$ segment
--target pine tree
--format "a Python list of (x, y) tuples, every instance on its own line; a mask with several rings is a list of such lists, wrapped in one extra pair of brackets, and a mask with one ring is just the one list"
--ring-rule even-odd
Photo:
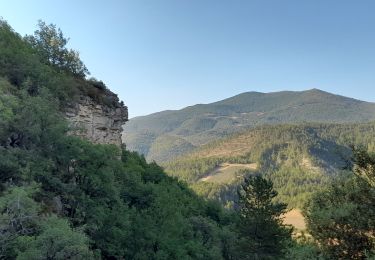
[(273, 198), (277, 197), (277, 193), (273, 188), (273, 183), (259, 176), (248, 176), (239, 191), (239, 207), (240, 215), (239, 228), (240, 236), (239, 251), (241, 255), (240, 259), (275, 259), (281, 257), (287, 244), (290, 240), (292, 228), (282, 224), (282, 215), (286, 213), (286, 204), (273, 202)]

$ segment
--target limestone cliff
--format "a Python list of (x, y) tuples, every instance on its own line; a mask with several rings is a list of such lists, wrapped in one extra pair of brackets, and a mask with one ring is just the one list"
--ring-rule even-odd
[(128, 119), (128, 111), (126, 106), (118, 102), (118, 97), (109, 91), (112, 102), (109, 104), (99, 102), (88, 96), (81, 96), (77, 102), (72, 103), (66, 108), (65, 113), (66, 117), (71, 124), (72, 129), (71, 134), (83, 137), (95, 143), (104, 144), (114, 144), (121, 147), (122, 142), (121, 138), (122, 132), (122, 126)]

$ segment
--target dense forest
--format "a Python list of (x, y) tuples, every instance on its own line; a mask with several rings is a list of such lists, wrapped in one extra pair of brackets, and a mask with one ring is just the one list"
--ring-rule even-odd
[(64, 107), (83, 94), (108, 105), (118, 102), (111, 94), (108, 99), (106, 86), (100, 81), (87, 78), (88, 70), (80, 59), (78, 52), (66, 48), (67, 40), (56, 26), (40, 22), (35, 35), (23, 37), (18, 34), (4, 21), (0, 21), (0, 259), (340, 259), (363, 259), (374, 255), (374, 175), (375, 157), (363, 150), (355, 150), (353, 163), (348, 170), (348, 176), (315, 194), (306, 205), (305, 211), (310, 237), (291, 238), (292, 228), (282, 223), (282, 216), (287, 210), (287, 205), (277, 200), (277, 195), (272, 180), (258, 175), (248, 176), (240, 187), (235, 209), (227, 210), (216, 202), (199, 197), (185, 184), (165, 174), (162, 168), (155, 163), (147, 163), (144, 157), (113, 145), (98, 145), (67, 134), (70, 129), (63, 115)]
[(150, 161), (154, 160), (159, 163), (165, 163), (184, 155), (206, 144), (252, 128), (264, 125), (275, 125), (297, 123), (312, 123), (316, 122), (327, 123), (363, 123), (375, 120), (375, 104), (333, 94), (317, 89), (302, 91), (285, 91), (269, 93), (248, 92), (220, 101), (208, 104), (200, 104), (173, 111), (164, 111), (145, 116), (133, 118), (124, 128), (125, 133), (124, 140), (129, 149), (145, 155), (146, 159)]
[[(187, 182), (199, 194), (205, 197), (218, 200), (225, 205), (231, 206), (236, 198), (236, 191), (244, 176), (260, 173), (272, 180), (279, 195), (278, 199), (287, 203), (289, 207), (302, 207), (312, 193), (339, 176), (345, 174), (346, 169), (350, 168), (351, 146), (358, 145), (365, 147), (369, 151), (374, 151), (375, 145), (375, 123), (349, 124), (341, 124), (303, 123), (305, 124), (262, 126), (236, 134), (230, 137), (213, 142), (202, 147), (191, 153), (164, 164), (166, 170), (169, 174)], [(218, 172), (222, 164), (237, 165), (232, 172), (226, 171)], [(248, 164), (257, 165), (255, 169), (245, 169)], [(231, 177), (219, 179), (224, 175), (231, 175)]]

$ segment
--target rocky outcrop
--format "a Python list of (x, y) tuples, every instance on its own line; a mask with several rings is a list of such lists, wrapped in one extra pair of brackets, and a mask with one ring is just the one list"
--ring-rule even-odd
[(66, 117), (70, 123), (72, 129), (70, 133), (79, 136), (86, 138), (94, 143), (103, 144), (114, 144), (121, 147), (122, 142), (121, 138), (122, 132), (122, 126), (128, 119), (128, 112), (127, 107), (120, 103), (115, 98), (115, 102), (111, 102), (110, 104), (106, 104), (98, 102), (87, 96), (81, 96), (78, 102), (73, 103), (68, 106), (65, 111)]

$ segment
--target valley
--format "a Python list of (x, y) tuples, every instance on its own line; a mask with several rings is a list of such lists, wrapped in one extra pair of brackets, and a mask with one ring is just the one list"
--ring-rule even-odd
[[(368, 100), (373, 90), (372, 38), (373, 8), (347, 4), (329, 9), (331, 3), (273, 3), (213, 1), (111, 1), (91, 4), (63, 3), (57, 9), (53, 3), (25, 1), (21, 4), (10, 1), (1, 5), (23, 34), (37, 13), (61, 21), (75, 38), (71, 43), (57, 25), (38, 20), (34, 33), (21, 35), (0, 15), (0, 259), (21, 260), (103, 259), (166, 260), (255, 260), (345, 259), (354, 260), (375, 259), (375, 104), (325, 91), (335, 91)], [(84, 46), (81, 52), (96, 75), (92, 76), (78, 52), (70, 46)], [(96, 74), (112, 84), (114, 93)], [(200, 103), (177, 110), (160, 110)]]
[(334, 179), (344, 175), (351, 157), (351, 150), (350, 145), (362, 145), (373, 151), (375, 144), (375, 123), (351, 124), (322, 124), (314, 123), (306, 124), (299, 124), (260, 126), (202, 146), (194, 151), (163, 164), (167, 173), (187, 182), (197, 193), (207, 198), (219, 200), (222, 204), (232, 207), (236, 198), (237, 188), (245, 176), (255, 174), (266, 176), (272, 180), (276, 189), (279, 193), (278, 200), (287, 202), (290, 208), (301, 208), (310, 195)]
[(331, 182), (345, 175), (351, 159), (351, 146), (362, 146), (371, 151), (375, 151), (375, 123), (367, 123), (375, 118), (375, 104), (359, 101), (314, 89), (300, 92), (258, 93), (251, 92), (242, 94), (229, 99), (206, 105), (196, 105), (177, 111), (166, 111), (143, 117), (131, 119), (124, 130), (125, 141), (130, 149), (144, 154), (149, 161), (154, 160), (162, 164), (168, 174), (186, 182), (200, 196), (218, 201), (227, 208), (237, 207), (237, 190), (247, 176), (260, 174), (272, 180), (279, 194), (276, 200), (287, 203), (290, 210), (284, 216), (284, 223), (294, 226), (297, 232), (306, 229), (306, 223), (301, 211), (304, 205), (315, 192), (322, 189)]
[(124, 126), (123, 142), (127, 145), (129, 150), (136, 151), (144, 155), (148, 161), (155, 161), (159, 163), (165, 163), (195, 150), (204, 145), (262, 125), (271, 125), (310, 123), (363, 123), (375, 120), (375, 104), (333, 94), (317, 89), (302, 91), (285, 91), (268, 93), (252, 92), (246, 92), (230, 98), (209, 104), (198, 104), (179, 110), (164, 111), (145, 116), (133, 118)]

